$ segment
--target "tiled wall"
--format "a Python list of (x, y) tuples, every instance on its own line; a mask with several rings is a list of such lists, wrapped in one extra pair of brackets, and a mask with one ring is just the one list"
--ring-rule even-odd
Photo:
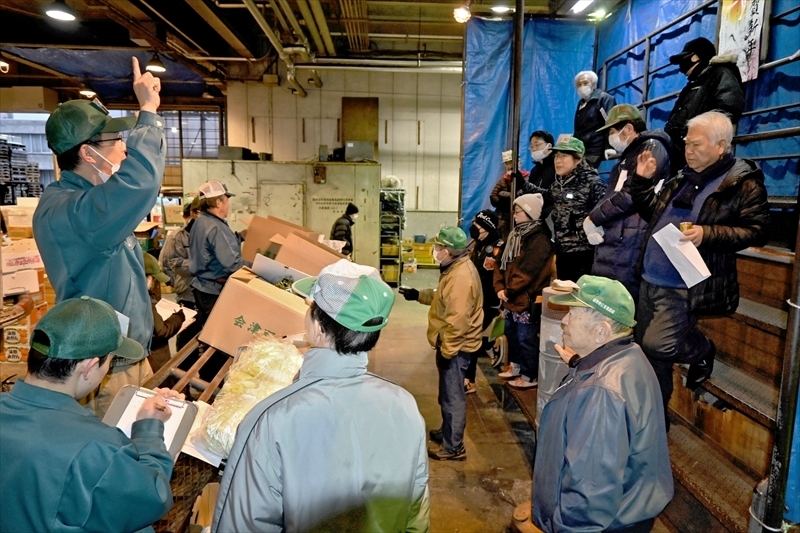
[(330, 151), (343, 145), (340, 135), (341, 97), (379, 97), (379, 133), (378, 158), (382, 166), (382, 176), (394, 175), (401, 179), (407, 191), (406, 207), (410, 210), (455, 211), (458, 205), (459, 185), (459, 158), (461, 127), (461, 74), (401, 73), (334, 70), (320, 72), (323, 85), (321, 89), (309, 88), (307, 98), (296, 97), (282, 87), (272, 87), (254, 82), (228, 83), (228, 144), (235, 146), (245, 146), (254, 151), (272, 153), (275, 161), (311, 160), (318, 157), (319, 145), (326, 144)]

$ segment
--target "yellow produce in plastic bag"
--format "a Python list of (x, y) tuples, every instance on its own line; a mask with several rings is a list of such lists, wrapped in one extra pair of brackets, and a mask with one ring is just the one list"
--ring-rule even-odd
[(228, 457), (233, 444), (238, 425), (252, 408), (263, 399), (289, 385), (299, 370), (303, 359), (301, 354), (293, 344), (272, 338), (263, 338), (253, 342), (241, 351), (236, 361), (231, 367), (225, 384), (205, 416), (202, 425), (202, 435), (209, 449), (220, 456)]

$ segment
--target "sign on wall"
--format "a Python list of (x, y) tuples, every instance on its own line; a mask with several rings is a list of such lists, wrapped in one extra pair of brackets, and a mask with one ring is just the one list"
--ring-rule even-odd
[(766, 0), (722, 0), (720, 9), (721, 19), (718, 50), (720, 55), (735, 54), (737, 58), (737, 62), (743, 82), (756, 79), (758, 75), (758, 71), (764, 7)]

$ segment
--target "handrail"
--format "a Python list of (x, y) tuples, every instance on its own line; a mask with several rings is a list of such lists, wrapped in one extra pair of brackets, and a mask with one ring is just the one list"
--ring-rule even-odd
[(793, 107), (800, 106), (800, 102), (795, 102), (791, 103), (782, 105), (759, 109), (742, 113), (741, 117), (748, 116), (758, 114), (762, 114), (785, 109)]
[(738, 144), (747, 143), (757, 141), (800, 135), (800, 127), (792, 127), (786, 128), (737, 136), (733, 138), (733, 143)]

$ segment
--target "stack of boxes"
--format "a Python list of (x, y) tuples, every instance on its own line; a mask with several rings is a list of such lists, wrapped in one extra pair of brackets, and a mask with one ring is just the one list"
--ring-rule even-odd
[(24, 239), (2, 249), (3, 290), (5, 295), (27, 291), (28, 295), (33, 301), (34, 308), (29, 315), (17, 322), (5, 327), (3, 331), (3, 346), (0, 352), (0, 362), (18, 363), (27, 361), (30, 337), (35, 326), (48, 310), (48, 300), (54, 303), (55, 295), (48, 299), (47, 281), (42, 261), (33, 239)]
[(15, 205), (17, 198), (28, 197), (41, 197), (40, 175), (38, 163), (29, 163), (25, 145), (14, 141), (15, 137), (0, 136), (0, 205)]
[(433, 256), (433, 243), (413, 243), (412, 248), (417, 264), (427, 266), (436, 265)]

